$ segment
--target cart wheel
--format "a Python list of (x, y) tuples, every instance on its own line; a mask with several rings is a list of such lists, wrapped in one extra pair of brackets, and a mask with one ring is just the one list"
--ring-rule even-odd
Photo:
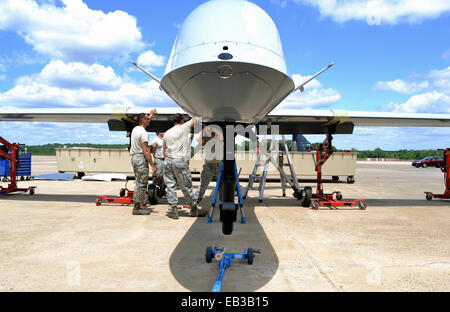
[(29, 175), (28, 177), (27, 175), (26, 180), (29, 181), (30, 179)]
[(22, 181), (26, 180), (25, 179), (24, 176), (21, 176), (20, 179)]
[(35, 192), (34, 188), (31, 188), (29, 192), (29, 193), (31, 196), (35, 195)]
[(332, 176), (332, 181), (337, 182), (335, 181), (339, 181), (339, 176)]
[(233, 231), (233, 222), (227, 222), (223, 221), (222, 224), (222, 231), (224, 235), (230, 235)]
[(429, 201), (431, 201), (433, 197), (431, 193), (426, 193), (426, 199)]
[(247, 251), (247, 256), (248, 264), (251, 265), (253, 263), (254, 257), (253, 249), (252, 248), (248, 248)]
[(365, 202), (361, 201), (359, 203), (359, 209), (362, 210), (366, 210), (367, 206)]
[(96, 199), (96, 206), (101, 206), (102, 204), (102, 198), (100, 197)]
[(336, 199), (340, 201), (340, 199), (341, 201), (343, 197), (341, 192), (337, 192), (336, 195)]
[(308, 186), (304, 188), (304, 196), (302, 202), (302, 206), (305, 207), (309, 207), (311, 205), (312, 189), (312, 188)]
[(355, 183), (355, 180), (353, 176), (349, 176), (348, 178), (347, 176), (347, 182), (348, 184), (352, 184)]
[(211, 262), (213, 258), (213, 252), (212, 247), (208, 246), (206, 247), (206, 251), (205, 258), (207, 263), (211, 263)]
[(156, 187), (153, 183), (148, 185), (148, 199), (151, 205), (155, 205), (158, 204), (158, 199), (156, 193)]
[(319, 203), (317, 201), (313, 200), (312, 202), (311, 200), (311, 208), (314, 210), (318, 210), (319, 208)]
[(120, 191), (119, 196), (121, 197), (125, 197), (126, 193), (126, 190), (122, 188)]

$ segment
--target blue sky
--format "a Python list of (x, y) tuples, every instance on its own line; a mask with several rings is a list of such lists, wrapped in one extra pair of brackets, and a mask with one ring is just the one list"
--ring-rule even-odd
[[(113, 103), (152, 107), (175, 106), (174, 102), (159, 91), (156, 85), (140, 72), (134, 70), (128, 62), (130, 57), (161, 78), (175, 38), (182, 22), (192, 10), (205, 1), (79, 0), (1, 0), (0, 5), (0, 107), (34, 108), (45, 107), (101, 107)], [(280, 107), (322, 109), (332, 108), (352, 110), (433, 113), (450, 113), (450, 0), (415, 1), (359, 0), (350, 1), (300, 0), (254, 0), (257, 4), (271, 16), (278, 28), (289, 73), (297, 80), (301, 80), (334, 61), (336, 65), (313, 82), (303, 94), (297, 93), (281, 104)], [(335, 145), (340, 148), (372, 149), (378, 147), (389, 150), (402, 149), (444, 148), (450, 146), (450, 130), (446, 128), (365, 128), (356, 128), (353, 135), (335, 136)], [(78, 124), (23, 124), (2, 122), (0, 126), (0, 136), (26, 144), (61, 143), (127, 143), (124, 133), (109, 133), (106, 125)], [(307, 136), (313, 142), (324, 140), (319, 136)]]

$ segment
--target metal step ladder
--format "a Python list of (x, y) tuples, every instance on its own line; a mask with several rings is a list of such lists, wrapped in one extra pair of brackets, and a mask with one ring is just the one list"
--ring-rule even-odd
[[(246, 198), (249, 190), (255, 190), (259, 192), (259, 202), (262, 202), (267, 176), (269, 166), (271, 162), (279, 172), (282, 188), (283, 196), (286, 196), (286, 189), (288, 184), (294, 191), (294, 196), (300, 199), (302, 195), (301, 191), (288, 149), (285, 139), (283, 134), (281, 141), (284, 147), (284, 152), (280, 151), (279, 150), (278, 146), (275, 146), (277, 153), (277, 160), (271, 155), (274, 145), (273, 141), (272, 141), (268, 152), (262, 152), (258, 148), (257, 158), (252, 173), (249, 178), (247, 187), (244, 190), (243, 195), (243, 199)], [(287, 174), (282, 167), (289, 166), (290, 174)], [(260, 166), (264, 166), (262, 174), (258, 174), (258, 170)], [(264, 155), (267, 159), (263, 162), (261, 162), (261, 155)], [(256, 187), (254, 186), (255, 180), (259, 180), (259, 185)], [(287, 159), (287, 163), (285, 163), (285, 155)]]

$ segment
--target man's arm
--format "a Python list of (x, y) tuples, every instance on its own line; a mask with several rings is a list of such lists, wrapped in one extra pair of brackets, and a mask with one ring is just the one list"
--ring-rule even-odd
[(153, 155), (155, 152), (156, 148), (156, 144), (154, 143), (152, 143), (150, 147), (150, 153)]
[(150, 112), (149, 117), (150, 121), (154, 116), (155, 115), (157, 114), (156, 109), (152, 109)]
[(143, 142), (142, 145), (143, 150), (144, 154), (144, 155), (146, 159), (149, 163), (152, 169), (153, 174), (157, 173), (155, 172), (157, 171), (155, 166), (148, 146), (148, 142)]
[(166, 148), (167, 150), (166, 144), (167, 143), (163, 142), (163, 154), (165, 159), (166, 157)]

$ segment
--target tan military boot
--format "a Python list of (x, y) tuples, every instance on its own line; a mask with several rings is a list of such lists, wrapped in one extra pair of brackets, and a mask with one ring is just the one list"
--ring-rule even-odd
[(197, 206), (193, 206), (192, 208), (191, 206), (190, 213), (191, 217), (203, 217), (207, 215), (208, 213), (205, 211), (201, 209), (198, 209)]
[(151, 212), (151, 210), (146, 208), (142, 208), (140, 204), (135, 204), (133, 209), (132, 211), (132, 215), (149, 215)]
[(169, 212), (167, 216), (170, 218), (175, 219), (179, 219), (178, 210), (174, 210), (170, 212)]

